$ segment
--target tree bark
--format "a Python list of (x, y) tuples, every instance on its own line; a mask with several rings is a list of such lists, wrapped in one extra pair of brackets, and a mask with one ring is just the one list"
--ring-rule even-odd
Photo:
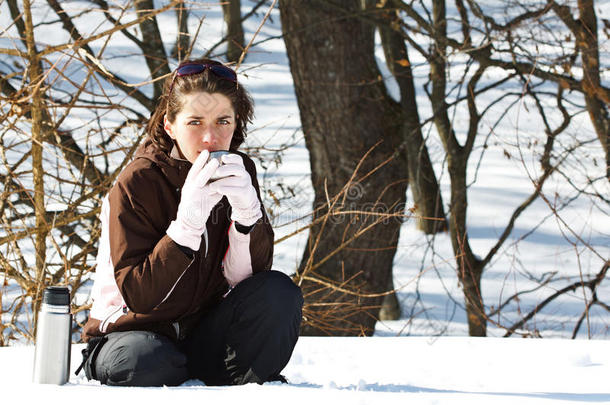
[(449, 171), (451, 182), (451, 212), (449, 229), (453, 250), (456, 260), (458, 275), (464, 294), (469, 331), (469, 336), (486, 336), (486, 319), (481, 291), (481, 279), (483, 268), (470, 247), (466, 224), (467, 208), (466, 168), (467, 160), (454, 156), (448, 158)]
[(380, 24), (379, 29), (386, 60), (389, 68), (399, 84), (401, 99), (400, 103), (404, 114), (404, 124), (402, 130), (407, 146), (406, 150), (411, 191), (417, 215), (417, 222), (418, 228), (427, 234), (433, 234), (447, 230), (447, 225), (442, 198), (439, 187), (422, 133), (416, 100), (416, 94), (408, 52), (402, 36), (391, 27), (393, 23), (397, 23), (397, 16), (388, 14), (385, 25)]
[[(139, 25), (142, 32), (142, 48), (144, 56), (152, 78), (156, 78), (164, 75), (170, 73), (165, 50), (158, 26), (156, 16), (150, 16), (152, 17), (142, 20)], [(136, 0), (135, 5), (138, 14), (145, 13), (149, 13), (154, 9), (153, 0)], [(159, 80), (154, 83), (154, 89), (153, 100), (157, 100), (161, 96), (162, 92), (163, 81)]]
[(451, 197), (450, 208), (451, 214), (449, 226), (451, 242), (456, 259), (458, 278), (462, 286), (465, 298), (465, 304), (468, 320), (469, 332), (470, 336), (486, 336), (486, 319), (481, 291), (481, 277), (483, 268), (470, 247), (466, 224), (467, 212), (467, 187), (466, 180), (467, 164), (477, 129), (478, 118), (472, 110), (468, 139), (465, 145), (461, 146), (457, 140), (448, 115), (448, 109), (446, 101), (446, 13), (444, 0), (433, 0), (433, 20), (434, 44), (430, 57), (430, 76), (432, 84), (432, 91), (430, 97), (434, 115), (434, 122), (445, 149), (447, 156), (448, 170), (451, 182)]
[[(399, 301), (395, 292), (391, 293), (391, 294), (384, 296), (379, 314), (379, 320), (385, 321), (392, 320), (398, 320), (401, 314), (401, 310)], [(394, 290), (394, 284), (391, 276), (386, 289), (388, 291)]]
[[(399, 106), (387, 94), (376, 65), (374, 54), (374, 26), (357, 17), (364, 11), (360, 2), (346, 2), (291, 0), (280, 0), (282, 26), (306, 143), (310, 154), (311, 176), (315, 193), (314, 208), (325, 207), (328, 197), (336, 195), (349, 181), (363, 156), (372, 149), (358, 170), (356, 178), (361, 178), (390, 157), (401, 142), (402, 113)], [(302, 330), (302, 334), (326, 334), (337, 335), (372, 334), (383, 296), (373, 296), (388, 288), (401, 222), (390, 218), (380, 225), (371, 226), (377, 217), (353, 214), (332, 218), (324, 224), (317, 224), (311, 228), (309, 242), (297, 276), (306, 297), (307, 315)], [(383, 165), (348, 190), (343, 207), (353, 210), (403, 211), (407, 184), (406, 158), (402, 155)], [(343, 292), (312, 281), (308, 276), (341, 285)], [(370, 229), (337, 252), (335, 250), (370, 224)], [(328, 211), (323, 209), (314, 213), (314, 222)], [(344, 289), (371, 294), (365, 296), (345, 293)]]
[(583, 86), (586, 92), (586, 98), (587, 108), (593, 124), (602, 145), (606, 153), (606, 174), (609, 181), (610, 179), (610, 118), (608, 114), (607, 106), (596, 96), (597, 89), (599, 89), (601, 84), (599, 65), (599, 51), (597, 23), (593, 0), (579, 0), (578, 5), (580, 13), (580, 20), (582, 27), (579, 33), (578, 44), (582, 49), (581, 53), (584, 69)]
[(579, 0), (578, 5), (580, 16), (581, 29), (578, 36), (578, 44), (581, 48), (581, 54), (583, 62), (583, 86), (585, 90), (585, 99), (588, 112), (601, 144), (604, 149), (606, 156), (606, 177), (610, 182), (610, 118), (608, 110), (608, 105), (603, 102), (601, 98), (597, 97), (597, 93), (601, 86), (599, 63), (599, 46), (598, 39), (597, 20), (593, 0)]
[(187, 54), (190, 47), (190, 41), (188, 27), (188, 11), (184, 2), (179, 2), (175, 9), (177, 18), (178, 32), (175, 45), (172, 49), (171, 53), (172, 57), (181, 60), (188, 56)]
[[(29, 67), (28, 68), (29, 74), (31, 105), (31, 130), (32, 144), (31, 148), (33, 181), (34, 187), (34, 207), (36, 223), (36, 227), (40, 229), (46, 224), (45, 215), (45, 200), (43, 158), (43, 136), (42, 132), (43, 102), (40, 90), (42, 83), (43, 77), (35, 42), (30, 0), (25, 0), (23, 4), (24, 8), (26, 42), (27, 46)], [(38, 313), (42, 292), (45, 286), (46, 252), (46, 240), (48, 232), (41, 231), (36, 234), (35, 243), (35, 253), (37, 289), (33, 304), (34, 315)], [(37, 315), (35, 315), (34, 330), (36, 330)]]
[(583, 70), (582, 86), (587, 110), (596, 133), (605, 153), (606, 177), (610, 182), (610, 118), (608, 110), (608, 105), (604, 100), (600, 75), (597, 19), (593, 0), (578, 0), (578, 8), (580, 16), (577, 20), (573, 19), (571, 9), (567, 6), (560, 6), (556, 2), (552, 2), (553, 9), (556, 13), (573, 33), (582, 58)]
[(224, 18), (227, 28), (227, 50), (226, 59), (230, 62), (238, 62), (242, 52), (245, 47), (244, 33), (241, 21), (241, 0), (224, 0), (222, 6)]

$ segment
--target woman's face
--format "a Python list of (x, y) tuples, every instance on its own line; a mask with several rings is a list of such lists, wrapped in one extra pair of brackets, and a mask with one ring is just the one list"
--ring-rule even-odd
[(202, 150), (212, 151), (229, 149), (236, 125), (235, 113), (229, 98), (222, 94), (218, 93), (197, 92), (185, 96), (182, 110), (177, 114), (173, 124), (164, 116), (164, 128), (170, 137), (175, 140), (182, 156), (190, 162), (193, 163)]

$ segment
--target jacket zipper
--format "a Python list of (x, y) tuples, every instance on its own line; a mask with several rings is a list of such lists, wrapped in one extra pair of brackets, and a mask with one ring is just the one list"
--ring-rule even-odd
[(206, 227), (202, 236), (204, 238), (205, 244), (205, 253), (204, 258), (208, 257), (207, 256), (208, 250), (208, 244), (207, 231), (207, 227)]
[[(155, 307), (157, 307), (164, 303), (169, 297), (181, 279), (192, 264), (194, 261), (194, 257), (189, 264), (181, 274), (173, 285), (170, 290), (160, 303)], [(205, 242), (205, 254), (204, 258), (207, 257), (208, 248), (207, 229), (206, 227), (202, 236)]]

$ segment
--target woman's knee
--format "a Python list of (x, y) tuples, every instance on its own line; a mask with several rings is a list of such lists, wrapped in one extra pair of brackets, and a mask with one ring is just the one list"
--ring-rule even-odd
[(287, 320), (285, 319), (295, 317), (300, 319), (303, 303), (303, 299), (301, 289), (294, 283), (290, 277), (283, 273), (278, 271), (271, 270), (255, 274), (255, 277), (260, 278), (255, 296), (251, 297), (257, 301), (257, 306), (261, 305), (266, 308), (265, 312), (269, 315), (274, 314), (278, 317), (278, 321)]
[(290, 307), (301, 307), (303, 302), (301, 289), (297, 286), (289, 276), (279, 271), (271, 270), (257, 274), (264, 278), (264, 280), (261, 286), (262, 292), (268, 299), (276, 300), (278, 305), (286, 305)]
[(186, 357), (169, 338), (152, 332), (144, 331), (131, 331), (127, 332), (116, 332), (108, 335), (108, 340), (101, 349), (95, 363), (97, 378), (103, 384), (129, 386), (149, 386), (178, 385), (185, 381), (188, 377), (186, 366)]

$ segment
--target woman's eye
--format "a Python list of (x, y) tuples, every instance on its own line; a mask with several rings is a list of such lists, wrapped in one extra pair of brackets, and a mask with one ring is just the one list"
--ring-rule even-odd
[(228, 120), (222, 119), (217, 122), (221, 125), (228, 125), (231, 123)]
[(187, 125), (199, 125), (200, 123), (200, 121), (198, 120), (192, 120), (194, 121), (189, 121)]

